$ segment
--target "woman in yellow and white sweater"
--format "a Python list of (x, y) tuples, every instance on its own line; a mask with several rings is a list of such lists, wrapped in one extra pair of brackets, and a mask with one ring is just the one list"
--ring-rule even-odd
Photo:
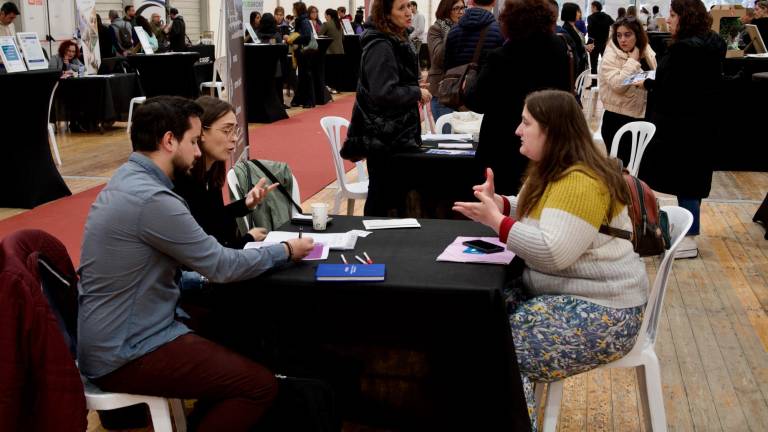
[(511, 328), (530, 411), (534, 408), (531, 381), (548, 382), (581, 373), (622, 357), (632, 348), (640, 327), (648, 290), (648, 282), (645, 267), (629, 241), (599, 233), (601, 224), (631, 230), (631, 222), (626, 208), (629, 198), (623, 179), (613, 163), (600, 154), (592, 141), (590, 132), (580, 108), (572, 94), (562, 91), (546, 90), (530, 94), (526, 100), (521, 123), (516, 132), (523, 142), (519, 151), (530, 159), (527, 176), (518, 196), (502, 197), (494, 192), (493, 173), (489, 168), (486, 183), (474, 187), (477, 203), (457, 202), (453, 209), (496, 230), (508, 249), (524, 260), (526, 265), (522, 279), (507, 292)]

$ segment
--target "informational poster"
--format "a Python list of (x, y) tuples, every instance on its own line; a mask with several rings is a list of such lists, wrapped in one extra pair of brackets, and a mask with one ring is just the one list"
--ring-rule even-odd
[(26, 71), (27, 69), (18, 49), (13, 36), (0, 36), (0, 57), (1, 57), (6, 70), (9, 73)]
[(28, 70), (33, 70), (48, 69), (48, 62), (43, 52), (37, 33), (31, 32), (19, 32), (16, 34), (22, 54), (23, 53), (26, 64)]
[(233, 153), (231, 162), (248, 158), (248, 127), (243, 82), (244, 65), (243, 60), (244, 33), (242, 0), (222, 0), (222, 6), (224, 10), (224, 18), (227, 46), (226, 52), (227, 62), (226, 76), (222, 77), (229, 101), (234, 107), (238, 125), (245, 131), (240, 137)]
[(149, 41), (149, 36), (143, 28), (139, 26), (134, 27), (134, 32), (135, 31), (143, 50), (145, 54), (154, 54), (154, 51)]
[(253, 28), (250, 24), (251, 23), (246, 22), (245, 25), (245, 29), (248, 33), (250, 36), (253, 43), (259, 43), (259, 40)]
[(345, 35), (355, 35), (354, 30), (349, 19), (346, 18), (341, 20), (342, 21), (342, 25), (343, 31)]
[[(76, 0), (78, 26), (81, 37), (81, 49), (87, 74), (97, 74), (101, 63), (99, 41), (95, 5), (95, 0)], [(111, 41), (104, 41), (104, 43), (111, 43)]]
[(160, 15), (162, 21), (165, 22), (166, 18), (166, 9), (167, 5), (165, 0), (132, 0), (137, 15), (141, 15), (151, 22), (151, 16), (156, 13)]

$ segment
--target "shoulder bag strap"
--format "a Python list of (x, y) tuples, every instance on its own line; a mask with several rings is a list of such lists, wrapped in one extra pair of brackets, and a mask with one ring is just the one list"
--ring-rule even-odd
[(289, 201), (292, 205), (300, 214), (304, 212), (300, 205), (295, 202), (292, 197), (291, 193), (289, 193), (285, 187), (276, 177), (273, 173), (264, 166), (261, 162), (256, 159), (252, 159), (254, 160), (249, 160), (252, 162), (263, 171), (266, 176), (274, 183), (277, 184), (278, 189)]
[(485, 38), (490, 26), (490, 23), (482, 30), (480, 34), (480, 38), (473, 54), (472, 63), (477, 64), (483, 47)]

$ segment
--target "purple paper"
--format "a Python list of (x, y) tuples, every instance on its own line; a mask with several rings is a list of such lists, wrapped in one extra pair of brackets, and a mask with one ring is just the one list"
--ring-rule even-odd
[(314, 243), (314, 246), (312, 250), (303, 260), (317, 260), (324, 259), (323, 257), (324, 247), (323, 243)]
[[(499, 241), (498, 237), (463, 237), (459, 236), (437, 257), (437, 261), (457, 262), (466, 263), (481, 263), (505, 265), (511, 262), (515, 255), (514, 253), (506, 249), (506, 245)], [(489, 254), (481, 254), (466, 252), (467, 247), (461, 243), (472, 240), (483, 240), (496, 245), (504, 247), (504, 252)]]

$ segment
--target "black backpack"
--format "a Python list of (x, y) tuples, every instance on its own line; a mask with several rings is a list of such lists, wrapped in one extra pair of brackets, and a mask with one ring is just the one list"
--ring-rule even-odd
[(111, 25), (116, 31), (116, 35), (120, 44), (123, 49), (130, 49), (133, 45), (132, 31), (129, 27), (129, 23), (123, 21)]

